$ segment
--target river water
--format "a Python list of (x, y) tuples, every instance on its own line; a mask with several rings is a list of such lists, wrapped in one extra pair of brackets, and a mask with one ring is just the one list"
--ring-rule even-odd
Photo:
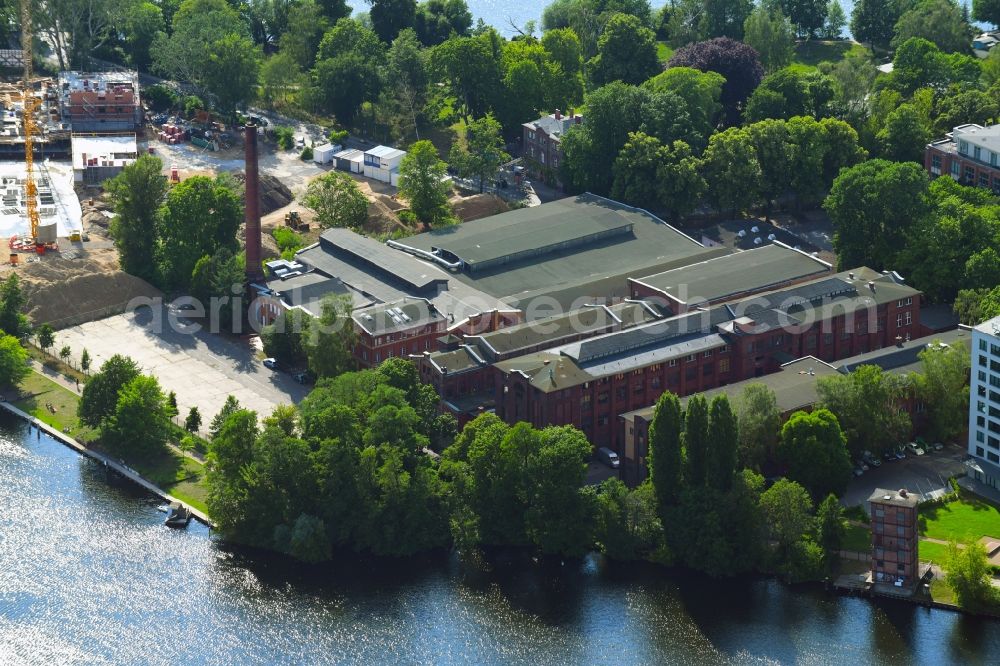
[[(474, 20), (482, 18), (486, 24), (494, 27), (507, 38), (518, 33), (511, 27), (511, 22), (520, 28), (524, 27), (528, 20), (536, 21), (536, 34), (541, 31), (541, 22), (542, 14), (549, 1), (515, 0), (466, 0)], [(347, 0), (347, 4), (355, 13), (369, 11), (371, 5), (365, 0)], [(854, 0), (840, 0), (840, 4), (849, 20), (854, 7)], [(651, 0), (651, 6), (655, 11), (667, 4), (665, 0)], [(959, 0), (963, 6), (970, 6), (970, 0)], [(845, 27), (844, 35), (849, 36), (849, 27)]]
[(827, 594), (813, 587), (790, 588), (771, 580), (717, 581), (642, 567), (609, 566), (596, 556), (579, 563), (542, 567), (523, 562), (497, 561), (490, 572), (467, 568), (443, 554), (420, 560), (366, 562), (348, 559), (318, 570), (292, 566), (282, 560), (226, 550), (198, 523), (183, 532), (163, 528), (157, 500), (106, 474), (100, 466), (6, 415), (0, 417), (0, 664), (673, 664), (884, 664), (995, 664), (1000, 650), (1000, 623), (896, 603), (879, 603)]

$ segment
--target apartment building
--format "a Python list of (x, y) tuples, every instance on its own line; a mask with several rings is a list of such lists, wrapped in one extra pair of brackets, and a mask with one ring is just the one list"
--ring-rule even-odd
[(561, 147), (562, 136), (574, 125), (583, 123), (583, 116), (570, 109), (566, 116), (557, 108), (554, 113), (523, 124), (523, 151), (522, 156), (530, 174), (535, 178), (540, 178), (550, 184), (559, 185), (559, 173), (564, 154)]
[(1000, 194), (1000, 124), (984, 127), (977, 124), (966, 124), (957, 127), (943, 139), (928, 144), (925, 151), (925, 167), (932, 177), (947, 175), (964, 185), (981, 187), (990, 189), (994, 192)]
[(967, 465), (973, 478), (1000, 490), (1000, 316), (975, 326), (972, 331), (972, 356), (971, 363), (968, 454), (973, 457)]

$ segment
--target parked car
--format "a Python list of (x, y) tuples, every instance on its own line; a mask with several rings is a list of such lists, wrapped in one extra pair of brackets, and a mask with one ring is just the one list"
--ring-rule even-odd
[(906, 447), (915, 455), (920, 456), (924, 455), (924, 450), (915, 442), (909, 442)]
[(857, 467), (853, 468), (853, 474), (857, 477), (859, 477), (863, 475), (863, 470)]
[(943, 444), (939, 442), (935, 442), (932, 446), (935, 451), (939, 451), (943, 450), (944, 446)]
[(274, 358), (267, 358), (263, 360), (263, 365), (267, 368), (273, 370), (278, 370), (278, 361)]
[(855, 465), (863, 471), (868, 471), (869, 467), (863, 459), (859, 458), (859, 459), (855, 460)]
[(620, 465), (620, 461), (617, 453), (607, 447), (600, 447), (597, 451), (598, 458), (610, 467), (616, 469), (618, 469)]
[(902, 447), (900, 447), (895, 453), (895, 458), (898, 460), (902, 460), (906, 458), (906, 454)]
[(892, 462), (896, 460), (896, 455), (894, 451), (888, 451), (883, 454), (883, 459), (887, 462)]
[(931, 446), (921, 437), (917, 437), (915, 440), (917, 447), (921, 449), (926, 453), (932, 452)]
[(862, 456), (865, 462), (871, 467), (878, 467), (882, 464), (878, 457), (873, 455), (870, 451), (864, 451)]

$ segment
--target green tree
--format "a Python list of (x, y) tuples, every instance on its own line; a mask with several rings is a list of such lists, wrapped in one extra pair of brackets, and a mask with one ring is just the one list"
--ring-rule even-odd
[(988, 289), (1000, 284), (1000, 254), (993, 247), (987, 247), (971, 255), (965, 265), (965, 277), (966, 283), (973, 288), (979, 289), (983, 288)]
[(447, 222), (451, 217), (448, 201), (449, 186), (445, 179), (447, 165), (439, 158), (436, 150), (430, 141), (423, 140), (414, 143), (402, 161), (400, 167), (399, 188), (401, 193), (408, 201), (413, 212), (422, 223), (431, 226)]
[(84, 373), (88, 373), (90, 368), (92, 359), (88, 350), (84, 348), (81, 354), (80, 363), (80, 368)]
[(230, 36), (249, 37), (247, 27), (235, 9), (224, 0), (183, 0), (171, 19), (171, 30), (157, 34), (149, 47), (153, 62), (153, 70), (172, 78), (201, 85), (205, 84), (205, 76), (209, 70), (205, 65), (214, 44), (221, 39)]
[(495, 179), (501, 166), (510, 160), (510, 155), (505, 152), (501, 125), (492, 115), (492, 113), (468, 123), (465, 146), (457, 143), (453, 146), (450, 156), (451, 163), (458, 171), (459, 175), (465, 178), (478, 178), (480, 193), (484, 191), (485, 183)]
[(629, 138), (616, 158), (613, 171), (615, 175), (611, 191), (611, 197), (616, 200), (645, 209), (656, 209), (661, 201), (660, 190), (662, 182), (658, 172), (660, 166), (665, 163), (664, 148), (658, 139), (639, 132), (629, 134)]
[(703, 161), (703, 176), (708, 184), (708, 194), (719, 210), (731, 210), (734, 216), (748, 208), (759, 200), (762, 175), (761, 170), (750, 134), (743, 128), (731, 128), (711, 136)]
[(909, 161), (922, 163), (925, 148), (931, 137), (931, 132), (920, 113), (912, 104), (903, 104), (889, 114), (884, 127), (877, 135), (883, 157), (887, 159), (899, 162)]
[(953, 541), (948, 545), (948, 555), (945, 565), (945, 581), (955, 594), (959, 605), (969, 609), (983, 609), (996, 604), (998, 597), (997, 589), (992, 585), (989, 562), (985, 548), (980, 542), (967, 543), (964, 548), (959, 549), (957, 543)]
[(696, 208), (707, 188), (707, 184), (701, 174), (701, 160), (693, 154), (692, 148), (684, 141), (676, 140), (672, 145), (662, 146), (660, 153), (661, 159), (657, 169), (657, 177), (659, 181), (658, 194), (660, 206), (668, 212), (671, 219), (678, 221)]
[(820, 72), (810, 72), (804, 73), (793, 67), (787, 67), (765, 77), (749, 99), (744, 114), (747, 120), (754, 121), (766, 118), (789, 118), (806, 115), (820, 118), (827, 115), (829, 104), (835, 96), (834, 81)]
[(424, 45), (431, 46), (444, 42), (453, 34), (461, 36), (467, 36), (473, 23), (473, 17), (467, 5), (465, 0), (427, 0), (417, 5), (415, 21), (416, 34)]
[(716, 71), (700, 71), (691, 67), (674, 66), (669, 68), (645, 82), (643, 86), (655, 92), (675, 94), (683, 100), (694, 133), (682, 139), (698, 152), (707, 145), (707, 139), (714, 131), (719, 122), (723, 108), (720, 102), (723, 86), (727, 80)]
[(709, 413), (707, 400), (701, 394), (697, 394), (688, 399), (684, 414), (684, 430), (683, 437), (686, 465), (684, 477), (686, 485), (691, 488), (699, 488), (707, 485), (709, 469), (710, 446), (709, 433)]
[(256, 412), (239, 408), (225, 418), (212, 440), (208, 455), (207, 480), (209, 491), (207, 502), (210, 514), (221, 532), (232, 537), (238, 537), (259, 518), (251, 514), (248, 503), (251, 478), (244, 473), (251, 468), (253, 461), (253, 451), (259, 432)]
[(394, 109), (398, 116), (408, 119), (418, 140), (420, 139), (418, 121), (424, 114), (424, 107), (427, 101), (428, 77), (428, 52), (421, 45), (413, 29), (404, 29), (393, 41), (387, 53), (387, 64), (384, 72), (383, 91), (383, 102)]
[(990, 23), (999, 28), (1000, 28), (1000, 1), (996, 0), (973, 0), (972, 5), (972, 15), (975, 20), (981, 22)]
[(302, 0), (289, 6), (287, 19), (288, 29), (279, 37), (280, 47), (279, 54), (290, 57), (301, 70), (306, 70), (313, 66), (316, 54), (322, 37), (329, 27), (328, 19), (323, 14), (322, 7), (314, 0)]
[(282, 311), (274, 321), (261, 330), (261, 339), (265, 354), (276, 359), (282, 366), (293, 368), (300, 367), (307, 364), (308, 359), (305, 349), (306, 342), (311, 334), (312, 316), (302, 309), (298, 308)]
[(370, 6), (369, 17), (374, 31), (382, 41), (388, 43), (395, 39), (401, 30), (414, 27), (416, 20), (416, 11), (417, 5), (416, 0), (368, 0)]
[(0, 386), (15, 387), (32, 371), (28, 363), (28, 354), (17, 338), (11, 335), (0, 334)]
[(852, 467), (848, 455), (846, 438), (835, 415), (825, 408), (810, 413), (799, 411), (792, 415), (782, 428), (778, 454), (779, 460), (788, 468), (787, 476), (807, 489), (815, 499), (828, 495), (842, 493), (850, 480)]
[(202, 424), (202, 418), (197, 406), (192, 406), (185, 420), (184, 428), (189, 432), (194, 433), (198, 431)]
[(171, 189), (159, 217), (158, 234), (161, 240), (158, 250), (159, 268), (164, 284), (183, 289), (188, 287), (195, 265), (201, 257), (214, 254), (221, 249), (237, 252), (236, 232), (243, 218), (242, 206), (238, 195), (221, 182), (202, 176), (196, 176), (185, 180)]
[(167, 179), (162, 173), (163, 165), (159, 158), (143, 154), (132, 164), (125, 167), (118, 175), (104, 183), (104, 188), (110, 195), (116, 214), (110, 225), (110, 231), (119, 255), (119, 263), (124, 271), (150, 281), (156, 280), (156, 268), (155, 253), (157, 245), (160, 209), (168, 188)]
[(149, 47), (158, 32), (164, 31), (165, 25), (162, 9), (155, 3), (147, 1), (126, 4), (124, 28), (125, 46), (131, 65), (140, 70), (147, 70), (152, 62)]
[(708, 38), (721, 37), (736, 39), (743, 39), (744, 25), (753, 8), (753, 0), (702, 0), (703, 11), (701, 15), (700, 28), (701, 35)]
[(848, 23), (847, 17), (839, 1), (837, 0), (831, 0), (827, 6), (827, 14), (821, 35), (825, 39), (839, 39)]
[(924, 403), (929, 414), (928, 435), (938, 440), (947, 441), (958, 437), (966, 427), (967, 421), (969, 394), (968, 379), (970, 368), (970, 356), (962, 346), (948, 346), (932, 343), (919, 353), (922, 368), (915, 378), (919, 396)]
[(791, 23), (777, 8), (771, 9), (759, 4), (748, 16), (744, 25), (744, 36), (743, 41), (758, 51), (761, 63), (767, 73), (773, 72), (790, 64), (794, 50), (795, 36)]
[(936, 44), (941, 51), (948, 53), (967, 53), (970, 47), (972, 29), (963, 16), (963, 10), (957, 3), (950, 0), (920, 0), (901, 15), (895, 26), (894, 35), (892, 42), (895, 47), (914, 37), (924, 38)]
[(828, 10), (827, 0), (778, 0), (784, 13), (795, 26), (798, 34), (807, 38), (815, 37), (824, 25)]
[(864, 450), (870, 450), (877, 456), (898, 445), (911, 430), (910, 416), (899, 408), (899, 403), (902, 398), (906, 379), (884, 372), (880, 367), (873, 365), (862, 365), (847, 375), (839, 374), (820, 378), (817, 383), (820, 405), (833, 413), (847, 438), (848, 449), (853, 456), (860, 456)]
[(47, 351), (55, 342), (55, 334), (51, 325), (47, 323), (44, 323), (35, 329), (35, 333), (37, 344), (43, 351)]
[(596, 539), (607, 556), (615, 560), (626, 561), (642, 559), (663, 562), (666, 558), (663, 528), (657, 512), (656, 496), (651, 483), (645, 483), (630, 491), (620, 480), (612, 478), (602, 482), (597, 496), (598, 504)]
[(897, 163), (875, 159), (843, 170), (834, 182), (829, 195), (823, 205), (834, 225), (834, 244), (838, 257), (838, 266), (841, 270), (864, 265), (880, 270), (890, 265), (908, 229), (929, 212), (927, 175), (921, 165), (913, 163)]
[(661, 517), (665, 515), (665, 508), (674, 505), (680, 496), (683, 470), (683, 456), (681, 440), (681, 432), (683, 423), (680, 402), (676, 395), (668, 391), (662, 394), (657, 402), (649, 429), (649, 442), (647, 459), (651, 482), (659, 504)]
[(98, 372), (91, 376), (84, 386), (78, 410), (79, 419), (85, 424), (94, 428), (99, 427), (115, 413), (119, 394), (126, 385), (140, 375), (138, 366), (131, 358), (116, 354), (103, 364)]
[(490, 109), (496, 93), (500, 88), (501, 71), (498, 52), (494, 51), (490, 33), (468, 37), (453, 37), (433, 48), (431, 55), (431, 70), (438, 79), (445, 82), (451, 94), (457, 98), (464, 118), (484, 116)]
[(242, 409), (241, 405), (234, 396), (228, 395), (224, 404), (219, 413), (215, 415), (212, 420), (209, 429), (210, 439), (214, 439), (221, 430), (227, 418), (232, 414)]
[(171, 390), (167, 395), (167, 409), (168, 415), (171, 420), (175, 417), (179, 415), (179, 410), (177, 400), (176, 392)]
[(746, 386), (735, 401), (738, 425), (739, 441), (738, 458), (740, 467), (758, 469), (767, 461), (774, 457), (781, 417), (773, 390), (764, 383), (752, 383)]
[(642, 25), (638, 18), (624, 14), (613, 14), (607, 23), (598, 41), (598, 54), (588, 62), (588, 70), (595, 85), (599, 86), (615, 81), (638, 85), (657, 73), (661, 68), (657, 55), (656, 37), (652, 30)]
[(737, 466), (738, 423), (727, 396), (721, 393), (712, 399), (709, 409), (709, 423), (707, 435), (708, 451), (707, 479), (709, 485), (723, 492), (729, 491), (732, 486)]
[(765, 217), (768, 218), (774, 202), (788, 191), (790, 184), (789, 174), (793, 173), (792, 169), (793, 161), (797, 153), (797, 148), (792, 142), (787, 123), (780, 120), (769, 119), (753, 123), (746, 128), (755, 151), (755, 155), (761, 170), (760, 185), (760, 193), (766, 204)]
[(356, 340), (356, 336), (351, 316), (352, 302), (349, 296), (329, 295), (322, 300), (320, 317), (309, 328), (309, 335), (304, 338), (302, 344), (308, 363), (309, 369), (318, 377), (330, 377), (339, 375), (355, 366), (353, 351)]
[(895, 25), (901, 14), (898, 2), (882, 0), (858, 0), (854, 6), (850, 22), (850, 29), (855, 39), (863, 43), (869, 43), (882, 48), (887, 47), (892, 39)]
[(302, 72), (299, 65), (293, 57), (287, 53), (277, 53), (266, 59), (261, 66), (260, 73), (261, 93), (263, 101), (273, 108), (276, 101), (287, 102), (289, 94), (297, 89), (302, 82)]
[(71, 355), (71, 349), (69, 345), (65, 345), (60, 348), (59, 355), (60, 359), (65, 363), (66, 363)]
[(20, 339), (30, 334), (30, 325), (26, 316), (22, 311), (27, 303), (27, 299), (21, 289), (19, 275), (13, 273), (5, 279), (0, 287), (0, 330), (1, 330)]
[(342, 172), (332, 171), (310, 181), (302, 200), (303, 204), (315, 212), (317, 221), (325, 228), (341, 227), (358, 228), (367, 220), (369, 202), (356, 183), (350, 176)]
[(261, 68), (261, 58), (258, 49), (248, 38), (235, 34), (229, 34), (215, 41), (209, 46), (202, 76), (203, 83), (215, 98), (219, 111), (231, 118), (237, 106), (247, 104), (255, 99)]
[(816, 532), (819, 544), (823, 549), (827, 562), (828, 568), (837, 561), (838, 554), (841, 548), (845, 530), (843, 512), (843, 508), (836, 495), (831, 493), (818, 505), (816, 513)]
[(102, 424), (102, 440), (111, 446), (122, 450), (129, 448), (148, 451), (157, 449), (165, 445), (169, 436), (170, 424), (166, 399), (156, 378), (138, 374), (120, 389), (113, 414)]
[(760, 496), (760, 504), (767, 525), (772, 536), (778, 543), (780, 551), (787, 556), (794, 544), (798, 543), (811, 528), (813, 502), (806, 489), (794, 481), (782, 477)]
[(318, 563), (327, 561), (332, 557), (331, 543), (327, 533), (325, 524), (320, 518), (302, 513), (296, 520), (291, 532), (287, 552), (298, 560), (311, 563)]

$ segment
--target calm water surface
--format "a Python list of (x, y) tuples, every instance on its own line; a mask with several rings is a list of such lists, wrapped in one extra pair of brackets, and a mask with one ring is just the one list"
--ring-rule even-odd
[(880, 605), (763, 580), (718, 583), (691, 576), (607, 566), (598, 558), (546, 569), (510, 561), (497, 562), (490, 573), (469, 569), (443, 556), (415, 562), (340, 562), (332, 573), (292, 568), (277, 560), (226, 551), (196, 522), (186, 532), (163, 528), (157, 500), (106, 476), (102, 468), (43, 435), (39, 440), (24, 424), (4, 416), (0, 418), (0, 664), (469, 664), (866, 664), (995, 664), (1000, 650), (1000, 624), (899, 604)]

